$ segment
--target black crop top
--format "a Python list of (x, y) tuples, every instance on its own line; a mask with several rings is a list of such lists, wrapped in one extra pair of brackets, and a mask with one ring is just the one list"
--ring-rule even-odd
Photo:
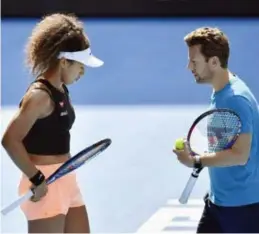
[(28, 153), (42, 155), (56, 155), (68, 153), (70, 150), (70, 130), (75, 120), (75, 113), (69, 99), (69, 94), (68, 90), (64, 84), (63, 86), (65, 93), (62, 92), (57, 89), (46, 80), (42, 79), (39, 79), (34, 82), (40, 82), (44, 84), (48, 89), (48, 90), (43, 87), (38, 87), (34, 88), (44, 90), (49, 94), (55, 105), (54, 109), (51, 114), (44, 118), (37, 120), (26, 136), (23, 140), (23, 143)]

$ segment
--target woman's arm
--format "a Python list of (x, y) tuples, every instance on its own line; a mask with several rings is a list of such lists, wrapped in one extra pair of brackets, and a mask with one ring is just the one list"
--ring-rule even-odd
[(37, 169), (31, 161), (25, 148), (23, 144), (23, 140), (37, 119), (47, 115), (45, 113), (49, 113), (51, 108), (51, 100), (49, 96), (46, 91), (40, 90), (33, 90), (25, 96), (21, 107), (9, 124), (3, 136), (2, 140), (2, 144), (5, 149), (12, 160), (19, 169), (29, 178), (33, 177), (37, 173)]

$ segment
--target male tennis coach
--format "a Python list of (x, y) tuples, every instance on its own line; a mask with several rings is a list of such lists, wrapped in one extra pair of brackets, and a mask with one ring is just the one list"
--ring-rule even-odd
[[(212, 154), (200, 155), (194, 165), (208, 167), (210, 182), (210, 190), (207, 196), (205, 196), (205, 207), (197, 229), (197, 233), (259, 233), (259, 115), (258, 104), (252, 92), (241, 78), (229, 71), (228, 66), (228, 62), (230, 51), (228, 38), (222, 31), (217, 28), (203, 27), (195, 30), (187, 34), (184, 39), (188, 47), (189, 60), (188, 67), (193, 74), (197, 84), (208, 84), (212, 86), (212, 91), (210, 108), (229, 108), (233, 110), (240, 116), (242, 124), (241, 134), (232, 148)], [(188, 151), (187, 147), (181, 151), (173, 150), (177, 155), (180, 162), (189, 167), (193, 167), (194, 162)]]

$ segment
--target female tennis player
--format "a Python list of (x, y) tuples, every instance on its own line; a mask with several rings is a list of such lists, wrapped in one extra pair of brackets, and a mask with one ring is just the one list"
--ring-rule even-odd
[(35, 193), (32, 199), (22, 204), (21, 208), (28, 221), (28, 233), (89, 233), (90, 230), (87, 211), (78, 186), (75, 173), (70, 173), (49, 186), (46, 185), (45, 179), (51, 174), (63, 163), (70, 158), (70, 131), (75, 120), (74, 110), (70, 102), (68, 90), (66, 86), (78, 80), (84, 73), (84, 67), (100, 67), (104, 62), (93, 56), (91, 52), (89, 40), (84, 32), (82, 23), (75, 16), (60, 14), (53, 14), (43, 18), (34, 28), (28, 42), (26, 49), (26, 60), (35, 79), (28, 88), (20, 104), (18, 111), (9, 124), (2, 139), (2, 144), (15, 164), (22, 172), (19, 190), (20, 195), (33, 188)]

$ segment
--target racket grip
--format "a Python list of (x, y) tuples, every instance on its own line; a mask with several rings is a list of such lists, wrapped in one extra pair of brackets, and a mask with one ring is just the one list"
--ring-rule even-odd
[(33, 197), (33, 193), (30, 189), (28, 192), (19, 198), (9, 205), (3, 209), (2, 208), (1, 213), (4, 215), (8, 214), (8, 213), (16, 208), (21, 205), (24, 201), (28, 200), (32, 195)]
[(192, 174), (189, 179), (179, 199), (179, 202), (182, 204), (186, 204), (188, 201), (190, 195), (193, 189), (198, 178), (198, 176), (194, 174)]

